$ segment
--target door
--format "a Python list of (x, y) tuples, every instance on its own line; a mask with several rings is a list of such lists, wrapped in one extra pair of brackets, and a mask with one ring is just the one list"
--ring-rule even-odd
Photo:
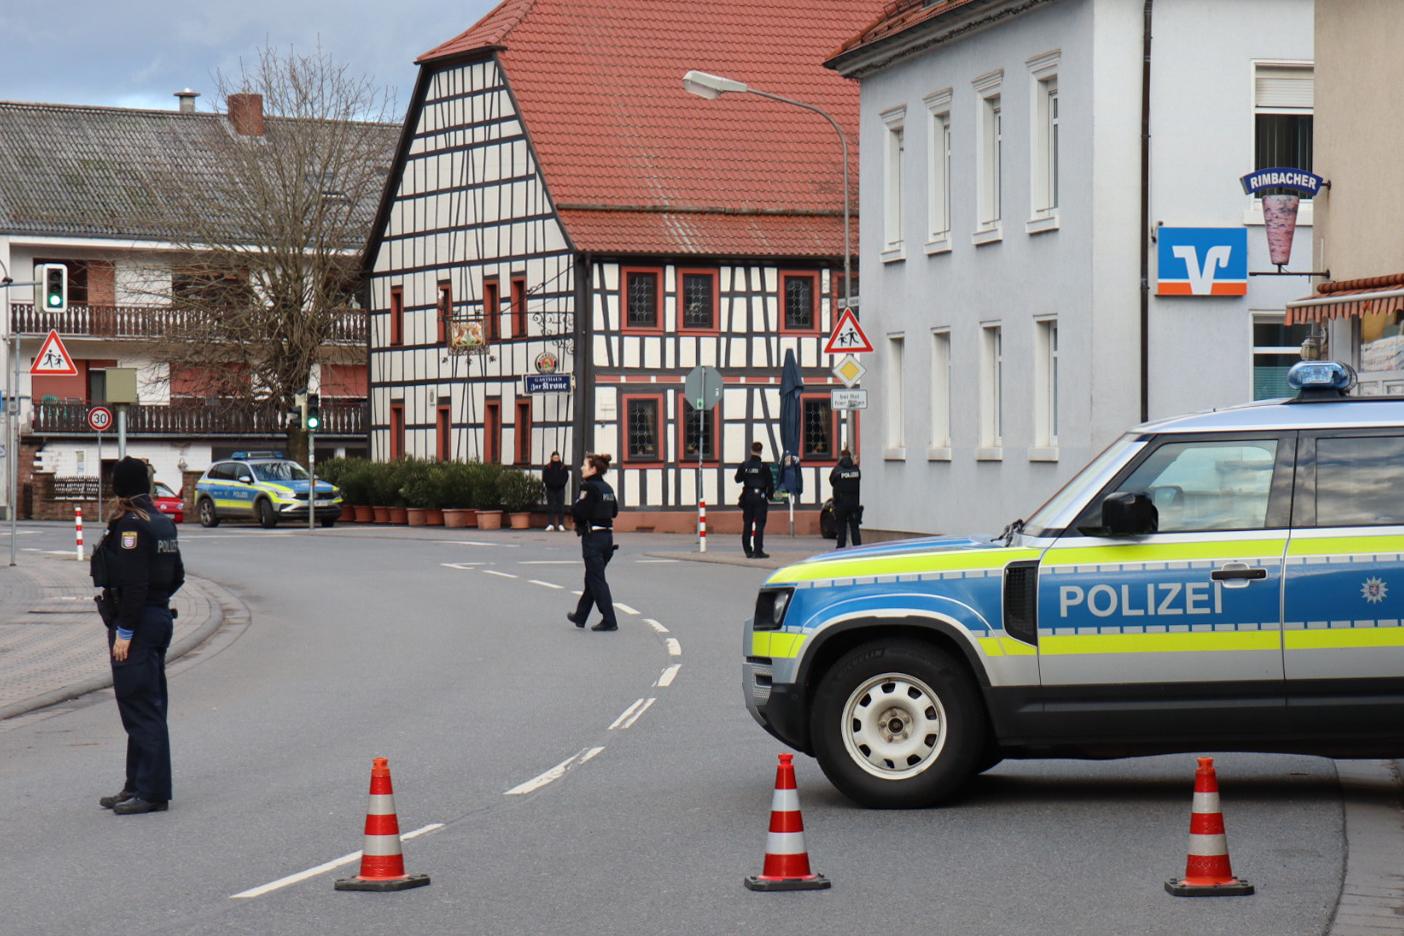
[[(1268, 433), (1164, 438), (1155, 440), (1102, 491), (1044, 554), (1039, 575), (1038, 648), (1046, 716), (1052, 733), (1081, 740), (1150, 741), (1219, 734), (1224, 737), (1271, 736), (1282, 728), (1284, 704), (1281, 623), (1282, 564), (1287, 543), (1295, 438)], [(1144, 492), (1155, 506), (1156, 531), (1134, 536), (1107, 536), (1102, 527), (1102, 500), (1114, 492)]]

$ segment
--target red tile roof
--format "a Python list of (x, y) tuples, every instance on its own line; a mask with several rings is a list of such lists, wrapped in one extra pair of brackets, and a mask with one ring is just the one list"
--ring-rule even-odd
[(852, 210), (856, 216), (858, 86), (823, 67), (824, 56), (883, 10), (882, 0), (712, 0), (506, 0), (471, 29), (420, 57), (420, 64), (433, 66), (496, 52), (500, 57), (552, 194), (576, 246), (585, 250), (824, 256), (841, 256), (842, 160), (839, 139), (825, 119), (802, 109), (749, 94), (728, 94), (712, 102), (685, 92), (681, 76), (691, 68), (722, 75), (826, 110), (845, 130), (850, 148)]
[(836, 49), (831, 51), (828, 58), (838, 59), (888, 40), (917, 25), (937, 19), (957, 9), (983, 0), (890, 0), (882, 9), (876, 19), (847, 39)]

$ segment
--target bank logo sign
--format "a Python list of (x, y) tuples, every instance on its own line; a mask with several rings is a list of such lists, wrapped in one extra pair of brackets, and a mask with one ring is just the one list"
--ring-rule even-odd
[(1175, 228), (1163, 227), (1158, 230), (1158, 296), (1237, 296), (1247, 294), (1247, 232), (1245, 228)]

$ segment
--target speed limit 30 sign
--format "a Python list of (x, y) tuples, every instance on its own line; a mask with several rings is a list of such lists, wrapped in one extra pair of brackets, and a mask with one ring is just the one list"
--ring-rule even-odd
[(113, 415), (111, 410), (105, 407), (99, 406), (93, 408), (89, 411), (87, 419), (89, 426), (94, 430), (98, 432), (103, 432), (111, 427), (113, 420)]

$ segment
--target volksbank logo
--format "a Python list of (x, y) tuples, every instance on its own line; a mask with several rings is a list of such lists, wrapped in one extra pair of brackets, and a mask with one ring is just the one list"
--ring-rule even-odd
[(1245, 295), (1247, 291), (1247, 231), (1243, 228), (1173, 228), (1163, 227), (1158, 230), (1158, 296), (1226, 296)]

